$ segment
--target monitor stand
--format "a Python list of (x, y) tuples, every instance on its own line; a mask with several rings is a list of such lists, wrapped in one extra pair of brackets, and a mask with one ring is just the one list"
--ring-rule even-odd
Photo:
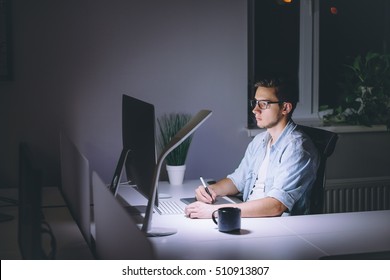
[(158, 198), (161, 199), (168, 199), (173, 197), (169, 194), (165, 193), (158, 193)]
[(172, 235), (177, 233), (177, 229), (173, 228), (167, 228), (157, 227), (153, 227), (148, 231), (146, 232), (146, 236), (149, 237), (159, 237)]

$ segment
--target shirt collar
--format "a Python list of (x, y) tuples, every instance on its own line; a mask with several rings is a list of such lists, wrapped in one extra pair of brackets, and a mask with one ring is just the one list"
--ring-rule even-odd
[[(294, 130), (297, 125), (294, 123), (292, 119), (290, 119), (277, 140), (272, 146), (276, 148), (278, 147), (283, 140), (284, 136), (289, 134)], [(263, 140), (263, 145), (267, 145), (268, 141), (270, 141), (271, 137), (271, 135), (267, 132)]]

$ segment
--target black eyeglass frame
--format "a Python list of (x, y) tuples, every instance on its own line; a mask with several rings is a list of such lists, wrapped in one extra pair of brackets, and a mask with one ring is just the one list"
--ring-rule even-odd
[[(261, 111), (262, 110), (268, 109), (270, 108), (270, 104), (281, 104), (286, 102), (284, 101), (275, 101), (263, 100), (251, 99), (253, 100), (249, 100), (251, 108), (253, 109), (256, 108), (257, 105)], [(262, 107), (264, 107), (263, 109), (259, 104), (259, 103), (266, 104)]]

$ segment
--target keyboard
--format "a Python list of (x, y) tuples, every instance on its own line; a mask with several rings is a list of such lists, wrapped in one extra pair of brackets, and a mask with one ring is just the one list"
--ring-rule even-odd
[(159, 206), (155, 209), (162, 215), (171, 215), (184, 214), (184, 206), (182, 206), (178, 203), (172, 200), (159, 200)]

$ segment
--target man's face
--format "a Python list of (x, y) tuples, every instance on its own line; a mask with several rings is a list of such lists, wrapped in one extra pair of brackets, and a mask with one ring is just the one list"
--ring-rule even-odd
[[(267, 129), (276, 126), (284, 116), (283, 111), (279, 103), (268, 104), (267, 109), (260, 109), (259, 106), (255, 106), (255, 108), (251, 111), (254, 113), (258, 127)], [(268, 101), (275, 102), (279, 101), (276, 96), (274, 88), (258, 87), (255, 95), (255, 99), (259, 101)]]

